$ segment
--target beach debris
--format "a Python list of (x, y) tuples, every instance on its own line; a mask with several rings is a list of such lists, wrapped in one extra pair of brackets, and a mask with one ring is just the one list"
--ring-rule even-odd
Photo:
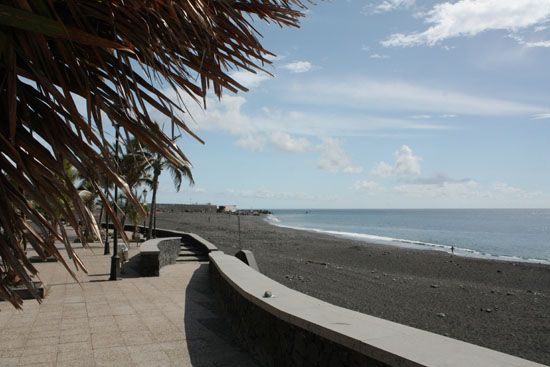
[(509, 291), (505, 294), (508, 296), (511, 296), (515, 294)]
[(287, 274), (286, 276), (285, 274), (285, 278), (291, 280), (289, 281), (297, 280), (301, 281), (305, 281), (304, 277), (300, 275), (291, 275)]
[(465, 286), (461, 284), (460, 283), (459, 288), (464, 289), (465, 289)]
[(491, 308), (487, 308), (486, 307), (485, 312), (490, 313), (493, 311)]
[(440, 313), (435, 314), (439, 317), (444, 318), (446, 317), (446, 314), (442, 312)]
[(436, 284), (433, 284), (429, 286), (432, 288), (439, 288), (440, 286)]
[(264, 292), (263, 298), (272, 298), (273, 296), (272, 292), (268, 290), (269, 291), (265, 291), (265, 294)]
[(504, 273), (500, 270), (497, 270), (497, 273)]
[(372, 270), (371, 273), (376, 273), (376, 270)]
[(313, 260), (307, 260), (304, 262), (311, 264), (321, 265), (324, 266), (328, 266), (328, 263), (324, 262), (317, 261)]

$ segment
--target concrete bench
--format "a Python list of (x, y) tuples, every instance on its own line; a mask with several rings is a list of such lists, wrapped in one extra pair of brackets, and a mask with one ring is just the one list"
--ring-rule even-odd
[(182, 237), (178, 236), (179, 237), (171, 237), (151, 239), (143, 242), (140, 248), (139, 271), (142, 276), (159, 276), (160, 268), (166, 265), (175, 264), (180, 248)]

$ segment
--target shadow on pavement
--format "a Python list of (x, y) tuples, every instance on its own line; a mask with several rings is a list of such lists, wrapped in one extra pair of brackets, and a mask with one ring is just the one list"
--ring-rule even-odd
[(121, 270), (120, 275), (121, 278), (137, 278), (142, 277), (139, 270), (140, 257), (140, 253), (137, 253), (121, 266)]
[(193, 273), (186, 291), (185, 315), (184, 319), (188, 351), (193, 366), (228, 366), (249, 367), (256, 366), (248, 352), (241, 348), (235, 338), (229, 322), (224, 318), (222, 310), (218, 306), (217, 300), (210, 287), (208, 276), (208, 264), (203, 264)]

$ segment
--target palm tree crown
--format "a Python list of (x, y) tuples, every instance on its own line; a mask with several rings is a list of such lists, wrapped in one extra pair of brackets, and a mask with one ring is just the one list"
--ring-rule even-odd
[(147, 233), (147, 238), (151, 238), (153, 234), (152, 230), (153, 230), (154, 221), (156, 216), (156, 197), (158, 189), (159, 178), (163, 170), (168, 169), (172, 178), (176, 190), (179, 191), (184, 177), (189, 180), (190, 184), (194, 184), (194, 180), (191, 171), (190, 166), (177, 166), (157, 153), (151, 155), (149, 170), (152, 171), (152, 179), (150, 184), (152, 191), (152, 196), (150, 208), (151, 208), (151, 214), (149, 217), (149, 225)]

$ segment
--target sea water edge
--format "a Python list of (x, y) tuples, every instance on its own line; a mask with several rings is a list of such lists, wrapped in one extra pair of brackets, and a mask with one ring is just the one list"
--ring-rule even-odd
[[(271, 214), (264, 219), (269, 223), (280, 227), (325, 234), (373, 244), (387, 245), (424, 250), (433, 250), (451, 253), (454, 246), (454, 254), (460, 256), (512, 262), (526, 262), (550, 265), (550, 209), (364, 209), (273, 209)], [(418, 237), (396, 236), (396, 232), (400, 232), (399, 226), (405, 226), (409, 232), (417, 232)], [(375, 230), (376, 234), (369, 232), (369, 220), (384, 224)], [(483, 244), (477, 243), (476, 231), (482, 229)], [(459, 228), (453, 228), (455, 220), (460, 222)], [(483, 220), (488, 223), (486, 232), (483, 228)], [(513, 241), (524, 244), (516, 247)], [(452, 232), (453, 240), (446, 237)], [(428, 237), (435, 239), (431, 241), (423, 240)], [(424, 221), (430, 221), (428, 226)], [(516, 232), (506, 234), (511, 230)], [(354, 230), (341, 230), (345, 228)], [(347, 223), (356, 222), (352, 225)]]

